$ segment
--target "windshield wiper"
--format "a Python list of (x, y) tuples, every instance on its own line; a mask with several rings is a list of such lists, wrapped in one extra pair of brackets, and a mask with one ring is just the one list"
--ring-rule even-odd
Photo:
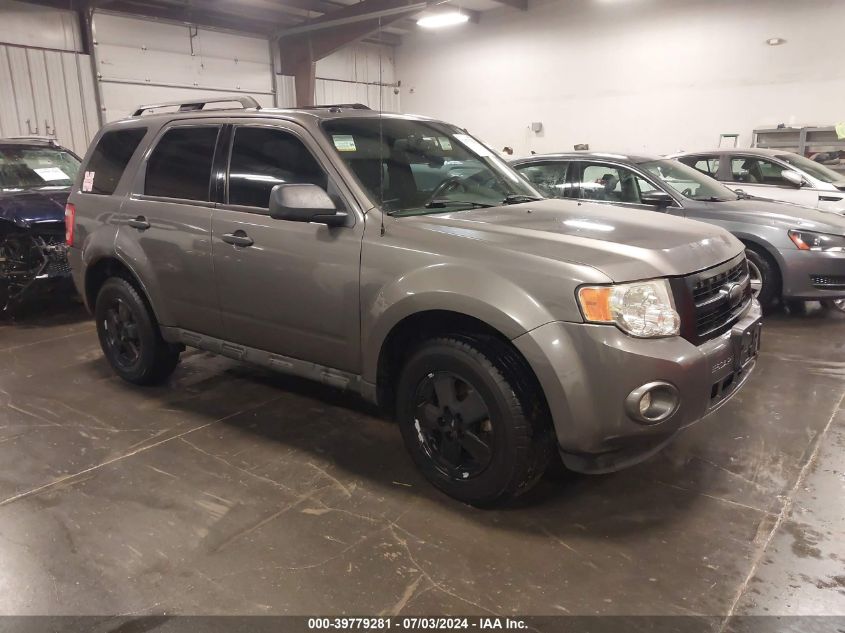
[(516, 204), (528, 202), (533, 202), (543, 200), (541, 198), (534, 196), (523, 194), (508, 194), (502, 202), (505, 204)]
[(697, 197), (693, 199), (699, 201), (716, 202), (724, 202), (729, 200), (722, 198), (714, 196), (710, 196), (708, 197)]
[(440, 199), (434, 199), (425, 204), (425, 208), (442, 208), (454, 206), (469, 206), (473, 208), (489, 208), (496, 205), (466, 200)]

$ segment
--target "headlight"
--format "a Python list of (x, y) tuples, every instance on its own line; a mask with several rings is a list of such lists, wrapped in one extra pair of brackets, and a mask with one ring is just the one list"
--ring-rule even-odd
[(675, 308), (668, 281), (664, 279), (653, 280), (606, 286), (585, 286), (578, 289), (578, 298), (585, 320), (592, 323), (614, 324), (626, 333), (636, 337), (648, 338), (678, 335), (680, 331), (680, 318)]
[(796, 230), (790, 230), (788, 233), (791, 240), (800, 250), (817, 251), (826, 251), (841, 252), (845, 251), (845, 236), (832, 235), (828, 234)]

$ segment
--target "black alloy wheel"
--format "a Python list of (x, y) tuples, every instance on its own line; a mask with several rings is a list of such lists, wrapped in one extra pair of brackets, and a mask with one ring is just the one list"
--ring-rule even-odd
[(418, 385), (415, 398), (416, 408), (415, 425), (420, 446), (442, 473), (453, 479), (466, 480), (478, 476), (489, 466), (492, 459), (493, 429), (488, 408), (478, 390), (471, 385), (469, 381), (449, 371), (439, 371), (428, 374)]
[(112, 357), (123, 369), (131, 369), (139, 361), (141, 354), (141, 341), (137, 321), (126, 301), (121, 297), (114, 297), (106, 309), (104, 314), (103, 325), (106, 341), (112, 352)]

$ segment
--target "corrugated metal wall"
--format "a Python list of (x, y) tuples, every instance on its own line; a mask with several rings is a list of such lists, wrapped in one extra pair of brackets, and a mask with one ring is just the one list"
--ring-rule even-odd
[(264, 106), (273, 106), (273, 80), (268, 39), (232, 34), (207, 29), (98, 12), (94, 13), (94, 30), (97, 43), (95, 54), (105, 120), (115, 120), (126, 116), (139, 104), (242, 93), (252, 95)]
[(9, 45), (0, 45), (0, 117), (0, 137), (35, 134), (55, 137), (59, 143), (81, 154), (85, 152), (88, 143), (99, 127), (91, 66), (89, 56), (78, 53)]

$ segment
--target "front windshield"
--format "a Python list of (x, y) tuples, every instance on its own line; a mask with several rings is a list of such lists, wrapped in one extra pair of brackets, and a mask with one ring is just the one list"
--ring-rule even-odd
[(713, 179), (701, 173), (695, 169), (675, 160), (656, 160), (639, 164), (641, 167), (666, 184), (677, 190), (680, 194), (689, 199), (703, 201), (726, 201), (739, 199), (736, 194)]
[(845, 175), (839, 173), (819, 163), (797, 154), (784, 154), (776, 157), (779, 159), (809, 174), (819, 180), (826, 183), (833, 183), (845, 180)]
[(79, 168), (79, 161), (69, 152), (53, 148), (6, 146), (0, 149), (0, 189), (5, 190), (50, 187), (66, 187), (72, 185)]
[(440, 122), (411, 120), (392, 117), (368, 117), (329, 120), (323, 123), (323, 129), (339, 155), (355, 175), (373, 202), (391, 215), (411, 215), (438, 213), (540, 199), (542, 196), (488, 148), (457, 128)]

